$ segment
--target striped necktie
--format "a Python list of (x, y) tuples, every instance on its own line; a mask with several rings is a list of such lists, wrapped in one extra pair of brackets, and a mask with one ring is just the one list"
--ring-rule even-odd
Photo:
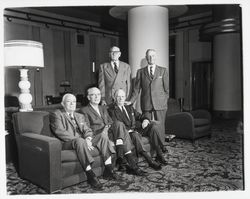
[(114, 70), (117, 75), (118, 72), (118, 68), (116, 62), (112, 62), (114, 63)]
[(150, 76), (152, 80), (154, 76), (153, 73), (153, 66), (150, 66)]
[(70, 118), (74, 125), (76, 126), (77, 125), (74, 117), (73, 113), (68, 114), (70, 115)]

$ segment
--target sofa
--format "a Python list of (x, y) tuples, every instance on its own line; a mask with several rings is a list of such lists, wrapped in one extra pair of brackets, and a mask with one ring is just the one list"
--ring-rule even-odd
[[(49, 111), (34, 111), (32, 112), (17, 112), (13, 114), (13, 121), (15, 137), (17, 145), (18, 161), (19, 168), (18, 169), (20, 177), (29, 181), (43, 188), (46, 192), (51, 193), (59, 191), (64, 188), (87, 180), (85, 173), (82, 168), (74, 150), (62, 150), (62, 146), (61, 141), (52, 134), (49, 123)], [(98, 150), (95, 148), (91, 153), (95, 160), (92, 166), (93, 170), (97, 176), (101, 176), (104, 169), (103, 161)], [(147, 151), (150, 151), (150, 145), (147, 138), (143, 138), (144, 145)]]
[(210, 137), (211, 135), (211, 114), (206, 110), (201, 109), (197, 110), (189, 111), (181, 111), (181, 108), (177, 100), (175, 99), (170, 98), (168, 101), (168, 108), (166, 120), (166, 133), (169, 134), (174, 134), (176, 137), (185, 139), (189, 139), (194, 142), (199, 138), (207, 136)]

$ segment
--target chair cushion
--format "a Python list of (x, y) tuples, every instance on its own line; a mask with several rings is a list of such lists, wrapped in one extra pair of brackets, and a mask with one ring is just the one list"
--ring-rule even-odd
[[(61, 153), (61, 161), (64, 162), (78, 162), (78, 160), (75, 150), (62, 150)], [(94, 150), (90, 151), (90, 154), (93, 156), (91, 157), (96, 157), (100, 155), (100, 154), (97, 148), (94, 148)]]
[(14, 124), (15, 133), (18, 134), (27, 133), (27, 132), (44, 135), (48, 136), (52, 136), (52, 135), (49, 124), (49, 113), (44, 111), (34, 111), (32, 112), (18, 112), (13, 114)]
[(207, 119), (202, 119), (204, 118), (200, 119), (196, 118), (198, 119), (194, 119), (194, 123), (195, 127), (203, 126), (208, 125), (210, 125), (210, 121)]

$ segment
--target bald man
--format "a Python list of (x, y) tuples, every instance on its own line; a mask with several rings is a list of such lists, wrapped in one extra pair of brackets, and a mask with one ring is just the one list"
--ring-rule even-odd
[(119, 48), (115, 46), (114, 46), (110, 48), (109, 56), (111, 61), (107, 63), (104, 63), (100, 65), (99, 73), (98, 86), (101, 92), (101, 104), (104, 105), (109, 105), (113, 103), (113, 99), (115, 90), (121, 88), (125, 91), (126, 95), (126, 98), (128, 98), (130, 94), (131, 90), (131, 67), (126, 63), (119, 60), (121, 53)]
[(106, 133), (102, 132), (98, 135), (94, 135), (93, 130), (89, 127), (83, 114), (75, 112), (76, 108), (76, 97), (71, 94), (65, 94), (62, 99), (61, 103), (64, 109), (60, 110), (59, 109), (54, 112), (50, 114), (50, 122), (51, 128), (55, 135), (57, 137), (61, 140), (62, 144), (62, 149), (70, 150), (73, 149), (75, 150), (80, 163), (82, 167), (86, 172), (87, 178), (90, 185), (95, 189), (101, 189), (102, 186), (95, 174), (92, 170), (91, 166), (94, 161), (91, 152), (95, 147), (99, 150), (103, 158), (105, 166), (103, 177), (109, 179), (118, 179), (118, 177), (114, 171), (112, 167), (111, 156), (115, 152), (112, 146)]

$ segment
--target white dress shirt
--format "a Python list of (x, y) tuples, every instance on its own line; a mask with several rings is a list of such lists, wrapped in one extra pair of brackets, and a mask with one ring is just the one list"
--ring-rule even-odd
[(125, 106), (119, 106), (120, 109), (123, 113), (123, 109), (121, 108), (124, 108), (127, 118), (130, 120), (130, 118), (126, 109)]
[(154, 65), (148, 65), (148, 72), (150, 75), (150, 67), (152, 66), (152, 74), (154, 75), (155, 70), (156, 66), (155, 63)]
[[(119, 61), (115, 61), (117, 68), (118, 70), (119, 68)], [(111, 65), (114, 71), (114, 61), (111, 61)]]

